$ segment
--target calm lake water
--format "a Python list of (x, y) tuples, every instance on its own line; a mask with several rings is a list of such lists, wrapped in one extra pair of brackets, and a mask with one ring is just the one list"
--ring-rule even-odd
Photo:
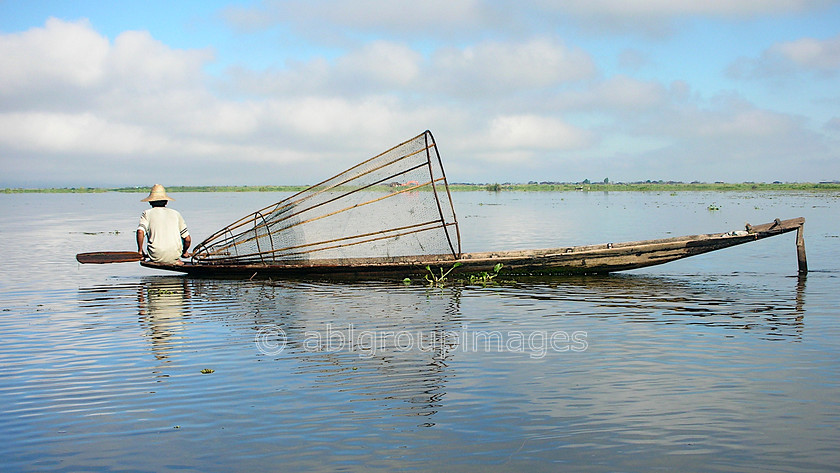
[[(153, 271), (133, 263), (78, 266), (73, 255), (83, 251), (131, 249), (144, 194), (0, 194), (0, 338), (0, 471), (763, 471), (836, 471), (840, 462), (840, 308), (840, 195), (833, 193), (462, 193), (453, 194), (465, 251), (550, 247), (623, 241), (742, 229), (744, 224), (804, 216), (810, 274), (798, 277), (793, 233), (648, 269), (601, 277), (522, 279), (495, 287), (403, 285), (400, 281), (338, 282), (311, 280), (201, 280)], [(195, 242), (245, 214), (284, 197), (269, 193), (184, 193), (172, 204), (185, 215)]]

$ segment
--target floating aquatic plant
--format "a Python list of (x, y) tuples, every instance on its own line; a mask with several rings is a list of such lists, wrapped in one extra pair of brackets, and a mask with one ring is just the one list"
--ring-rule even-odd
[(494, 280), (498, 275), (503, 266), (503, 263), (497, 263), (494, 267), (492, 273), (482, 272), (477, 275), (474, 274), (469, 276), (469, 283), (474, 284), (481, 285), (485, 287), (489, 285), (496, 284)]
[(462, 265), (462, 263), (456, 261), (450, 269), (444, 272), (443, 268), (439, 268), (440, 270), (440, 275), (439, 277), (428, 265), (424, 268), (430, 273), (425, 276), (425, 280), (429, 283), (430, 286), (443, 287), (448, 279), (448, 275), (456, 268)]
[[(493, 285), (498, 283), (496, 279), (503, 267), (503, 263), (497, 263), (491, 272), (485, 271), (475, 274), (471, 274), (465, 278), (455, 278), (451, 281), (465, 284), (486, 286)], [(426, 266), (426, 271), (429, 273), (425, 275), (425, 279), (429, 286), (436, 287), (444, 287), (450, 280), (449, 274), (456, 268), (463, 264), (459, 262), (455, 262), (447, 271), (440, 267), (437, 274), (430, 266)], [(406, 285), (410, 285), (413, 281), (407, 277), (401, 282)]]

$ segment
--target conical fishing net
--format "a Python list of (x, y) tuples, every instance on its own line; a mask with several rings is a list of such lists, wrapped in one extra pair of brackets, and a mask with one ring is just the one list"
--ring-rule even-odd
[(257, 211), (222, 229), (198, 245), (194, 251), (193, 262), (204, 264), (351, 264), (373, 259), (380, 261), (414, 256), (450, 258), (460, 256), (460, 240), (456, 218), (438, 151), (431, 133), (427, 131), (414, 138), (286, 199)]

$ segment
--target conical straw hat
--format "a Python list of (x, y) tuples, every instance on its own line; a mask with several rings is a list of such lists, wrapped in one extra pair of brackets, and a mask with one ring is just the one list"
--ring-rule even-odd
[(176, 200), (166, 195), (165, 187), (159, 184), (155, 184), (152, 188), (149, 196), (141, 200), (141, 202), (148, 202), (161, 201), (165, 200), (167, 201), (171, 201)]

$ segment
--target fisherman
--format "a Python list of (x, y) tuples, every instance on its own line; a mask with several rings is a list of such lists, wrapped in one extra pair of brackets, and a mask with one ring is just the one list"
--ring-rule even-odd
[[(169, 201), (174, 199), (166, 195), (165, 187), (156, 183), (152, 188), (149, 196), (140, 201), (149, 202), (152, 208), (145, 210), (141, 216), (136, 233), (137, 247), (143, 258), (156, 262), (171, 264), (181, 264), (180, 258), (186, 258), (190, 256), (188, 252), (191, 242), (191, 238), (182, 215), (178, 211), (165, 207)], [(149, 240), (146, 246), (147, 251), (143, 251), (143, 244), (145, 239)]]

